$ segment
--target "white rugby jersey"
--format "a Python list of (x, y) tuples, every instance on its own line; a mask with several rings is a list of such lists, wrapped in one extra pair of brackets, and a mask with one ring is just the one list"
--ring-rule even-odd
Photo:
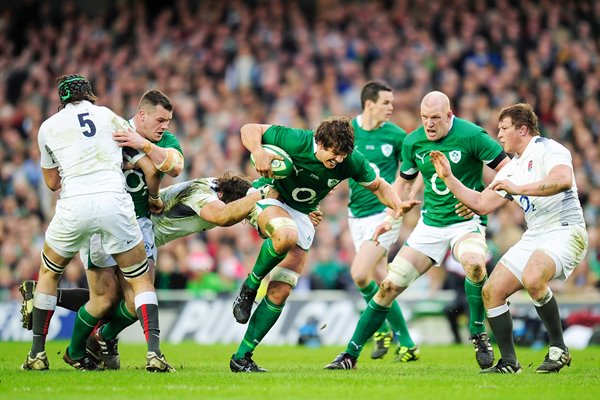
[(215, 178), (203, 178), (172, 185), (160, 191), (160, 196), (164, 205), (163, 213), (157, 215), (151, 214), (156, 246), (160, 246), (175, 239), (215, 227), (216, 225), (206, 221), (199, 216), (201, 210), (204, 205), (219, 199), (215, 190)]
[[(572, 187), (568, 190), (552, 196), (539, 196), (509, 195), (504, 191), (496, 191), (499, 195), (517, 201), (525, 213), (525, 217), (528, 229), (535, 230), (545, 230), (557, 227), (572, 225), (585, 226), (583, 212), (579, 200), (575, 178), (573, 173)], [(573, 169), (571, 154), (566, 148), (554, 140), (542, 137), (534, 137), (530, 142), (520, 157), (516, 156), (497, 173), (495, 181), (506, 179), (518, 185), (527, 184), (541, 180), (547, 176), (552, 168), (559, 165), (566, 165)]]
[(112, 138), (113, 132), (118, 129), (124, 129), (128, 126), (127, 122), (108, 108), (95, 105), (87, 101), (68, 104), (61, 110), (43, 122), (40, 128), (38, 136), (38, 143), (41, 154), (41, 167), (47, 169), (58, 167), (62, 185), (61, 198), (103, 192), (125, 192), (124, 183), (124, 176), (121, 169), (122, 165), (122, 150)]

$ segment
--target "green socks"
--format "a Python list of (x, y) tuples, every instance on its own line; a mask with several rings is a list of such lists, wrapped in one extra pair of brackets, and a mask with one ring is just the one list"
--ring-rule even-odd
[(247, 286), (254, 290), (258, 290), (258, 289), (263, 278), (278, 264), (284, 259), (287, 254), (278, 254), (273, 247), (272, 239), (268, 238), (263, 243), (254, 266), (246, 281)]
[(483, 286), (488, 278), (486, 277), (481, 281), (476, 283), (465, 277), (464, 285), (469, 307), (469, 327), (471, 335), (479, 334), (485, 332), (484, 320), (486, 315), (481, 293)]
[(93, 317), (86, 309), (84, 305), (78, 310), (74, 325), (71, 341), (68, 348), (68, 354), (71, 359), (78, 360), (86, 355), (86, 341), (95, 327), (99, 320), (99, 318)]
[[(410, 335), (407, 324), (405, 320), (398, 302), (394, 300), (388, 314), (387, 319), (399, 341), (400, 345), (410, 348), (414, 348), (415, 344)], [(368, 304), (378, 290), (378, 286), (373, 279), (365, 288), (359, 288), (359, 290), (366, 302)], [(377, 331), (378, 332), (387, 332), (388, 330), (387, 323), (386, 325), (385, 320)]]
[(136, 315), (130, 314), (125, 305), (125, 301), (121, 300), (117, 307), (115, 312), (108, 323), (102, 327), (101, 332), (102, 337), (107, 340), (111, 340), (116, 338), (123, 330), (134, 323), (138, 319)]
[(356, 358), (359, 357), (364, 345), (384, 322), (388, 314), (389, 308), (380, 306), (371, 299), (368, 304), (365, 310), (362, 314), (359, 320), (352, 337), (346, 348), (345, 352)]
[(285, 305), (275, 305), (265, 296), (252, 315), (243, 339), (239, 346), (237, 351), (234, 356), (235, 359), (240, 359), (244, 357), (247, 352), (252, 352), (276, 322), (281, 314), (281, 313)]

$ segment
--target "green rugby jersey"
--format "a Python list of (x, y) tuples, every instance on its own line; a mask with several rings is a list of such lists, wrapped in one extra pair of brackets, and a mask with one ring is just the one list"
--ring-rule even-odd
[(263, 144), (272, 144), (281, 148), (287, 152), (293, 160), (294, 170), (287, 178), (274, 180), (274, 186), (279, 193), (282, 200), (291, 207), (303, 213), (307, 214), (316, 209), (320, 201), (337, 185), (345, 179), (351, 178), (360, 183), (368, 184), (376, 180), (376, 174), (365, 157), (359, 151), (354, 151), (347, 156), (344, 161), (332, 169), (328, 169), (315, 157), (316, 145), (314, 138), (314, 132), (310, 130), (295, 129), (282, 126), (272, 125), (264, 134), (262, 140)]
[[(355, 149), (361, 152), (368, 160), (372, 168), (385, 180), (389, 183), (393, 183), (396, 177), (401, 159), (402, 144), (407, 135), (405, 131), (396, 125), (390, 122), (386, 122), (374, 130), (369, 131), (361, 128), (359, 124), (360, 115), (352, 120), (352, 125), (355, 132)], [(376, 196), (370, 191), (351, 179), (349, 182), (350, 190), (350, 196), (349, 207), (350, 215), (356, 217), (365, 217), (376, 214), (384, 210), (386, 206), (379, 202)]]
[(186, 236), (190, 234), (207, 230), (213, 228), (215, 225), (202, 219), (199, 215), (202, 207), (211, 202), (218, 200), (217, 192), (214, 190), (215, 182), (215, 178), (202, 178), (175, 184), (161, 190), (160, 195), (164, 205), (163, 213), (156, 215), (152, 214), (150, 217), (153, 224), (153, 229), (155, 236), (155, 243), (157, 247), (178, 238)]
[[(403, 143), (401, 173), (404, 178), (414, 178), (420, 170), (424, 181), (424, 201), (422, 207), (423, 220), (426, 225), (440, 227), (466, 221), (455, 213), (455, 206), (459, 202), (437, 175), (429, 155), (432, 150), (437, 150), (442, 152), (447, 156), (453, 173), (466, 187), (481, 192), (485, 187), (483, 180), (483, 162), (494, 168), (503, 157), (497, 158), (504, 153), (502, 147), (495, 140), (490, 137), (484, 129), (466, 120), (454, 117), (451, 128), (447, 135), (438, 141), (431, 141), (427, 139), (423, 125), (408, 135)], [(480, 216), (481, 221), (484, 226), (487, 222), (487, 216)]]
[[(135, 206), (136, 218), (147, 217), (150, 215), (148, 207), (148, 191), (144, 175), (142, 171), (135, 169), (124, 171), (126, 185), (126, 189), (131, 196)], [(179, 140), (173, 134), (166, 130), (159, 141), (153, 144), (163, 148), (173, 148), (183, 155)], [(134, 163), (141, 157), (145, 155), (143, 152), (126, 148), (125, 150), (126, 154), (129, 158), (130, 162)]]

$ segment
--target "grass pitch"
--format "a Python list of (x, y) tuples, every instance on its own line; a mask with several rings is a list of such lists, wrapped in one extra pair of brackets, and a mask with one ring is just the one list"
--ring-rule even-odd
[(176, 345), (163, 344), (163, 351), (177, 372), (172, 374), (151, 374), (144, 371), (145, 344), (124, 344), (120, 345), (122, 370), (118, 371), (86, 372), (76, 371), (61, 360), (67, 342), (49, 342), (47, 348), (51, 371), (20, 371), (20, 366), (29, 348), (29, 343), (0, 342), (0, 399), (86, 400), (97, 399), (178, 399), (270, 399), (290, 400), (295, 399), (428, 399), (435, 400), (458, 399), (500, 399), (545, 399), (597, 399), (600, 380), (600, 346), (572, 352), (573, 361), (571, 367), (565, 367), (560, 374), (538, 375), (534, 370), (544, 358), (546, 350), (516, 349), (524, 372), (519, 375), (481, 375), (475, 361), (472, 346), (422, 347), (422, 357), (419, 361), (406, 364), (392, 362), (391, 352), (382, 360), (370, 360), (370, 348), (365, 349), (355, 371), (329, 371), (322, 368), (344, 349), (337, 347), (310, 348), (286, 346), (260, 346), (253, 359), (261, 366), (272, 372), (264, 374), (232, 374), (229, 369), (229, 360), (235, 346), (203, 346), (191, 343)]

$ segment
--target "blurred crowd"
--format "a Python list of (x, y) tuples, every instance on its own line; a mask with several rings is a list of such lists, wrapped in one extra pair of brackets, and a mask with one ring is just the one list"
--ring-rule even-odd
[[(170, 129), (180, 140), (186, 157), (186, 170), (175, 180), (167, 178), (162, 185), (198, 177), (217, 176), (230, 170), (257, 177), (240, 142), (239, 127), (249, 121), (315, 129), (321, 119), (331, 115), (355, 116), (360, 113), (360, 89), (369, 80), (384, 80), (394, 88), (394, 122), (409, 132), (420, 126), (419, 101), (430, 90), (441, 90), (451, 98), (454, 114), (483, 126), (493, 138), (497, 135), (497, 115), (501, 107), (521, 101), (532, 103), (540, 118), (541, 132), (571, 149), (581, 202), (584, 207), (590, 239), (589, 256), (558, 291), (597, 290), (600, 273), (600, 152), (600, 1), (421, 0), (350, 1), (334, 0), (268, 0), (174, 1), (25, 0), (0, 4), (0, 247), (0, 288), (3, 297), (17, 297), (16, 287), (21, 280), (36, 278), (45, 228), (53, 214), (56, 196), (45, 187), (39, 164), (37, 133), (41, 122), (57, 110), (56, 77), (68, 73), (79, 73), (89, 78), (100, 103), (129, 119), (144, 91), (155, 88), (169, 95), (175, 107)], [(230, 228), (219, 228), (170, 243), (159, 250), (157, 288), (187, 288), (194, 293), (233, 291), (252, 266), (261, 240), (247, 223)], [(354, 253), (346, 222), (347, 186), (341, 186), (320, 205), (326, 216), (318, 231), (302, 287), (353, 289), (347, 272)], [(519, 238), (525, 226), (521, 210), (508, 206), (489, 220), (490, 265)], [(73, 260), (60, 284), (64, 287), (86, 285), (81, 261)], [(397, 250), (418, 218), (417, 209), (406, 217)], [(440, 288), (444, 275), (435, 270), (426, 291)]]

